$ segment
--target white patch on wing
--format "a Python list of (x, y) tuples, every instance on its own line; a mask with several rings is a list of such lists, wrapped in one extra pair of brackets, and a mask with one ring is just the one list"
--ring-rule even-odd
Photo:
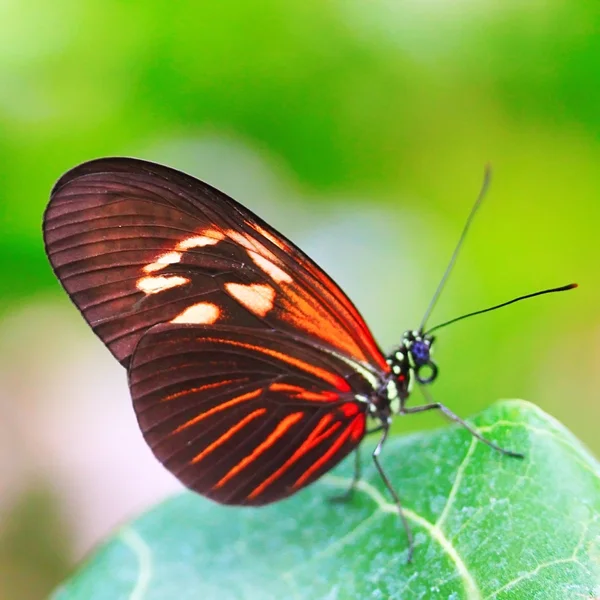
[(147, 294), (152, 294), (157, 293), (176, 287), (189, 283), (190, 279), (180, 276), (150, 276), (146, 277), (143, 277), (137, 280), (136, 287), (141, 291)]
[(256, 252), (248, 250), (248, 254), (255, 264), (277, 283), (292, 283), (293, 279), (286, 272), (269, 260), (265, 258)]
[(206, 302), (202, 302), (193, 305), (187, 308), (181, 313), (171, 320), (171, 323), (204, 324), (213, 324), (219, 319), (221, 312), (218, 306), (214, 304)]
[(270, 277), (277, 283), (292, 283), (293, 279), (282, 269), (274, 262), (277, 260), (276, 256), (257, 240), (250, 235), (232, 230), (226, 232), (227, 237), (245, 249), (253, 262)]
[(225, 235), (249, 252), (254, 252), (270, 259), (276, 260), (275, 255), (264, 246), (260, 241), (249, 234), (240, 232), (233, 230), (228, 230)]
[(262, 248), (262, 246), (250, 235), (233, 230), (228, 230), (226, 233), (227, 237), (234, 241), (239, 245), (248, 250), (254, 249), (255, 251), (258, 247)]
[(153, 263), (146, 265), (143, 269), (144, 272), (149, 273), (157, 271), (162, 269), (171, 264), (179, 263), (181, 259), (181, 254), (178, 252), (169, 252), (158, 257)]
[(188, 238), (177, 244), (177, 250), (188, 250), (197, 247), (203, 247), (216, 244), (224, 239), (224, 234), (220, 231), (208, 229), (204, 231), (199, 235)]
[(263, 317), (273, 308), (275, 295), (275, 291), (271, 286), (264, 284), (252, 284), (248, 285), (233, 283), (226, 283), (225, 288), (228, 293), (241, 304), (254, 314)]

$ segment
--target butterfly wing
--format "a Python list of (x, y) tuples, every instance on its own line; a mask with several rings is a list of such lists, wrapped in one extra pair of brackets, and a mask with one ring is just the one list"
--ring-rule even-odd
[(380, 372), (388, 372), (388, 365), (360, 314), (338, 286), (304, 253), (259, 218), (226, 195), (199, 180), (167, 167), (130, 158), (109, 158), (86, 162), (65, 174), (54, 187), (44, 219), (45, 247), (56, 275), (93, 330), (122, 364), (127, 367), (136, 344), (150, 327), (164, 322), (236, 326), (278, 331), (308, 341), (345, 356), (373, 380)]
[(134, 406), (144, 437), (160, 461), (190, 488), (226, 504), (263, 504), (285, 497), (315, 480), (355, 448), (365, 433), (366, 400), (378, 389), (389, 367), (360, 314), (335, 283), (303, 252), (245, 208), (217, 190), (189, 176), (163, 166), (132, 159), (116, 158), (87, 162), (64, 175), (54, 187), (44, 220), (44, 235), (47, 252), (56, 275), (90, 326), (127, 370)]
[(364, 435), (366, 404), (356, 400), (357, 389), (352, 389), (348, 381), (354, 373), (346, 362), (274, 331), (257, 331), (236, 327), (163, 324), (151, 328), (141, 339), (133, 355), (129, 372), (129, 380), (134, 406), (143, 435), (158, 459), (188, 487), (219, 502), (229, 504), (264, 504), (284, 498), (312, 482), (330, 469), (355, 448)]

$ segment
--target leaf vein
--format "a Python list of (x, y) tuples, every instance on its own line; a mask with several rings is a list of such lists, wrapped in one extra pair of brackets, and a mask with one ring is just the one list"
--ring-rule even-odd
[(483, 599), (486, 600), (493, 600), (499, 594), (502, 592), (512, 588), (516, 585), (538, 574), (542, 570), (561, 564), (577, 563), (580, 564), (578, 560), (572, 557), (557, 559), (543, 563), (541, 563), (533, 570), (523, 574), (492, 592)]
[[(467, 600), (481, 600), (482, 596), (475, 580), (453, 545), (440, 528), (408, 508), (403, 508), (403, 512), (408, 519), (419, 525), (428, 532), (431, 537), (439, 544), (454, 564), (463, 584)], [(378, 510), (385, 513), (397, 514), (397, 506), (386, 501), (382, 494), (373, 486), (362, 479), (356, 485), (356, 489), (366, 493), (378, 506)], [(347, 489), (350, 479), (332, 475), (326, 475), (322, 480), (324, 484)]]
[(442, 529), (441, 528), (447, 517), (449, 511), (453, 505), (457, 494), (463, 479), (465, 470), (469, 463), (475, 449), (478, 440), (474, 437), (472, 437), (471, 442), (463, 460), (457, 469), (455, 479), (449, 493), (447, 501), (440, 515), (435, 523), (435, 527)]
[(123, 542), (133, 553), (137, 559), (139, 568), (138, 573), (138, 577), (130, 595), (130, 600), (143, 600), (148, 589), (152, 571), (152, 559), (150, 549), (141, 536), (133, 528), (126, 528), (121, 531), (119, 536)]

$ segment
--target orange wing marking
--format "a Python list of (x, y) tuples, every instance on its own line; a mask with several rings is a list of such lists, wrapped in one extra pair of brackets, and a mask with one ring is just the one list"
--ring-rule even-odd
[(320, 401), (331, 402), (337, 400), (340, 396), (335, 392), (328, 391), (318, 392), (311, 392), (299, 386), (280, 383), (274, 383), (270, 385), (269, 389), (273, 391), (287, 392), (295, 398), (311, 401)]
[(225, 288), (228, 293), (247, 309), (258, 316), (264, 317), (274, 306), (275, 291), (271, 286), (264, 284), (253, 284), (247, 285), (235, 283), (225, 283)]
[[(323, 455), (311, 465), (293, 485), (294, 488), (298, 488), (302, 486), (305, 481), (306, 481), (317, 471), (339, 450), (354, 431), (354, 423), (352, 423), (337, 439)], [(362, 420), (364, 419), (361, 414)]]
[(269, 388), (270, 390), (275, 391), (287, 392), (296, 394), (301, 393), (306, 390), (300, 386), (282, 383), (272, 383)]
[[(373, 338), (371, 333), (360, 314), (351, 302), (333, 281), (309, 260), (305, 260), (300, 256), (295, 256), (296, 260), (304, 267), (310, 276), (326, 295), (331, 295), (334, 301), (339, 303), (341, 309), (347, 311), (350, 318), (354, 320), (358, 335), (353, 336), (351, 332), (341, 331), (331, 323), (331, 317), (317, 306), (312, 306), (305, 300), (291, 290), (285, 292), (294, 298), (286, 307), (284, 317), (295, 326), (330, 343), (361, 362), (375, 362), (384, 373), (388, 373), (390, 368)], [(277, 258), (260, 243), (249, 236), (238, 234), (236, 238), (228, 231), (228, 235), (248, 250), (250, 258), (277, 283), (293, 283), (292, 278), (275, 264)], [(289, 245), (259, 225), (248, 221), (248, 226), (288, 254), (291, 250)], [(366, 349), (366, 353), (357, 341), (354, 337), (360, 337)], [(252, 249), (259, 252), (254, 254)]]
[(281, 318), (289, 322), (295, 327), (319, 338), (327, 341), (333, 346), (341, 350), (352, 357), (357, 357), (362, 361), (366, 360), (360, 347), (346, 331), (340, 327), (322, 307), (310, 302), (292, 285), (282, 298), (284, 309), (281, 313)]
[(243, 379), (233, 379), (231, 380), (223, 380), (209, 384), (204, 385), (199, 387), (187, 389), (170, 395), (162, 399), (162, 401), (169, 401), (189, 394), (219, 387), (227, 385), (231, 383), (237, 383), (245, 380)]
[(280, 468), (275, 471), (249, 494), (248, 499), (253, 499), (260, 495), (263, 491), (277, 479), (304, 455), (336, 431), (341, 425), (340, 421), (337, 422), (323, 432), (322, 431), (330, 423), (333, 418), (331, 414), (326, 414), (319, 422), (315, 428), (308, 437), (296, 451)]
[(176, 287), (187, 284), (190, 280), (188, 278), (180, 276), (146, 276), (148, 277), (143, 277), (137, 280), (136, 287), (141, 291), (147, 294), (154, 294)]
[(350, 392), (351, 388), (345, 379), (336, 374), (285, 354), (268, 348), (231, 340), (227, 340), (216, 338), (199, 338), (199, 342), (209, 342), (226, 343), (230, 345), (256, 351), (271, 356), (288, 364), (292, 365), (312, 374), (329, 383), (342, 392)]
[[(388, 373), (390, 368), (372, 336), (372, 334), (361, 315), (356, 308), (339, 287), (331, 280), (315, 265), (308, 262), (302, 262), (307, 269), (336, 300), (348, 311), (362, 332), (361, 339), (367, 346), (368, 351), (372, 357), (383, 371)], [(364, 357), (364, 352), (355, 356)]]
[(187, 308), (177, 316), (171, 320), (171, 323), (196, 324), (213, 324), (218, 320), (221, 314), (221, 311), (217, 305), (206, 302), (200, 302), (202, 303), (197, 303)]
[(282, 420), (268, 437), (236, 465), (220, 480), (215, 484), (214, 488), (219, 488), (226, 484), (231, 479), (250, 464), (271, 447), (288, 432), (293, 425), (303, 418), (304, 413), (298, 412), (289, 415)]
[(267, 412), (267, 409), (263, 408), (254, 411), (238, 422), (235, 426), (231, 427), (228, 431), (206, 447), (203, 451), (198, 454), (191, 460), (190, 464), (196, 464), (232, 437), (249, 423), (260, 416)]
[(154, 262), (143, 267), (143, 271), (146, 273), (151, 273), (163, 269), (167, 266), (171, 264), (175, 264), (180, 262), (181, 258), (181, 253), (177, 252), (169, 252), (156, 258)]
[(321, 392), (311, 392), (306, 390), (300, 394), (296, 397), (303, 400), (312, 401), (320, 401), (331, 402), (337, 400), (340, 396), (335, 392), (325, 391)]
[(221, 231), (210, 229), (208, 229), (201, 232), (200, 235), (190, 237), (177, 244), (176, 249), (185, 251), (198, 247), (204, 247), (210, 245), (214, 245), (225, 238), (225, 235)]
[[(257, 390), (238, 396), (226, 402), (222, 403), (207, 411), (202, 413), (176, 428), (172, 434), (176, 434), (219, 412), (226, 410), (232, 406), (236, 405), (256, 397), (260, 395), (263, 391), (262, 388)], [(188, 393), (192, 393), (196, 390), (188, 390)]]

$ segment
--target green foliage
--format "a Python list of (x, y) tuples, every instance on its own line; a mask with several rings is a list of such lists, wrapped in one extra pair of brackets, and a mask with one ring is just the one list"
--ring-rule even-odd
[(383, 457), (387, 472), (402, 496), (416, 540), (414, 563), (406, 565), (406, 541), (391, 503), (372, 468), (348, 506), (325, 501), (348, 486), (352, 460), (304, 492), (284, 502), (260, 510), (219, 507), (189, 493), (168, 500), (120, 530), (54, 595), (54, 600), (143, 599), (308, 599), (420, 598), (461, 599), (559, 599), (590, 598), (600, 594), (600, 466), (563, 426), (534, 406), (519, 400), (494, 405), (474, 420), (484, 434), (507, 447), (523, 450), (528, 457), (523, 461), (500, 456), (457, 427), (391, 440)]

